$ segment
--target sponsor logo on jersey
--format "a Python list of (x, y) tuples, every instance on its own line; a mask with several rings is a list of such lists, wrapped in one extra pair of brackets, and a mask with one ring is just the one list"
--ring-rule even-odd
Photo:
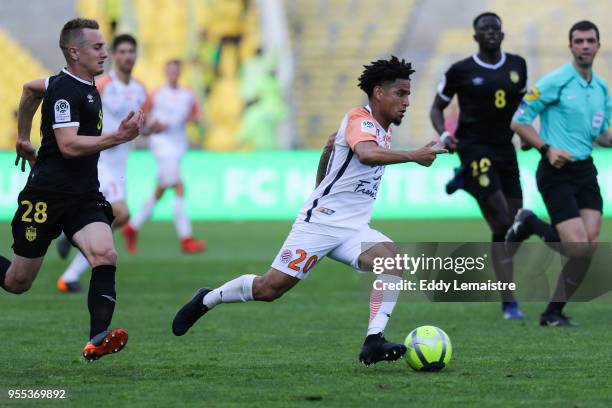
[(482, 85), (484, 82), (484, 78), (480, 77), (474, 77), (472, 80), (473, 85), (478, 86)]
[(93, 103), (94, 101), (93, 96), (90, 94), (88, 94), (87, 97), (87, 99), (89, 103)]
[(323, 207), (317, 207), (315, 211), (322, 213), (326, 215), (331, 215), (335, 213), (335, 210), (333, 210)]
[(370, 120), (363, 120), (361, 123), (361, 131), (365, 133), (372, 134), (370, 135), (376, 136), (376, 127), (374, 123)]
[(538, 88), (534, 86), (529, 91), (524, 97), (524, 101), (525, 100), (530, 102), (535, 101), (540, 97), (540, 92)]
[(282, 251), (280, 257), (281, 262), (286, 264), (287, 263), (291, 260), (292, 256), (293, 255), (291, 250), (286, 249)]
[(510, 80), (515, 84), (519, 82), (520, 78), (520, 77), (517, 71), (513, 70), (511, 71), (510, 72)]
[(70, 122), (70, 105), (68, 101), (64, 99), (59, 99), (54, 103), (55, 121), (57, 123), (66, 122)]
[(33, 242), (37, 237), (37, 230), (35, 227), (29, 226), (31, 227), (27, 227), (25, 233), (25, 237), (29, 242)]

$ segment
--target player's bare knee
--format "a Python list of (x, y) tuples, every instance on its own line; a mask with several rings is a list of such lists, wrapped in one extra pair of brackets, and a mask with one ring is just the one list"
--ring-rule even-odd
[(18, 295), (26, 292), (30, 289), (32, 285), (32, 281), (25, 279), (14, 278), (10, 279), (6, 279), (4, 285), (7, 291)]
[(97, 249), (92, 250), (90, 262), (92, 267), (103, 265), (115, 265), (117, 260), (117, 254), (114, 248), (110, 247), (103, 248)]

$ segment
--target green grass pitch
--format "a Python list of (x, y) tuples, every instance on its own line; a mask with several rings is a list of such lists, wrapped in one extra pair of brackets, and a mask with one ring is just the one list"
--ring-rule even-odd
[[(66, 295), (56, 292), (55, 281), (67, 263), (58, 259), (53, 246), (32, 289), (21, 297), (0, 292), (0, 406), (211, 407), (247, 406), (262, 407), (341, 407), (352, 406), (403, 407), (413, 406), (544, 407), (609, 407), (612, 403), (612, 339), (610, 335), (612, 304), (599, 302), (569, 305), (568, 312), (580, 325), (579, 330), (540, 328), (536, 320), (544, 304), (530, 303), (522, 305), (528, 319), (523, 322), (503, 322), (498, 303), (417, 303), (399, 302), (385, 334), (390, 340), (401, 341), (415, 327), (427, 324), (443, 327), (453, 342), (454, 354), (450, 365), (440, 373), (415, 373), (403, 361), (366, 368), (356, 361), (368, 320), (368, 304), (361, 292), (359, 275), (347, 267), (327, 259), (311, 271), (311, 276), (277, 302), (222, 305), (205, 317), (185, 337), (175, 338), (169, 329), (174, 313), (199, 286), (215, 286), (239, 274), (265, 272), (289, 230), (290, 222), (197, 223), (196, 234), (209, 240), (209, 251), (202, 255), (188, 256), (180, 254), (172, 223), (147, 224), (141, 235), (140, 252), (134, 257), (126, 255), (121, 238), (116, 239), (119, 255), (117, 286), (118, 300), (113, 326), (127, 329), (131, 337), (125, 350), (91, 364), (85, 363), (80, 354), (89, 334), (86, 294)], [(486, 241), (490, 235), (483, 221), (378, 221), (372, 225), (397, 241)], [(66, 389), (68, 398), (62, 401), (8, 400), (7, 389)], [(0, 254), (10, 254), (10, 226), (0, 223)], [(602, 241), (612, 241), (612, 221), (604, 222)]]

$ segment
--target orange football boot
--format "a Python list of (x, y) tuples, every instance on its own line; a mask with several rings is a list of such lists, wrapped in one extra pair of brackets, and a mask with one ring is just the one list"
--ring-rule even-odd
[(83, 357), (90, 362), (92, 362), (108, 354), (116, 353), (122, 350), (127, 343), (128, 339), (128, 332), (122, 329), (117, 329), (112, 331), (106, 331), (99, 334), (89, 341), (83, 351)]
[(57, 287), (60, 292), (65, 293), (79, 293), (83, 291), (83, 289), (78, 281), (76, 282), (67, 282), (60, 276), (58, 279), (57, 283)]

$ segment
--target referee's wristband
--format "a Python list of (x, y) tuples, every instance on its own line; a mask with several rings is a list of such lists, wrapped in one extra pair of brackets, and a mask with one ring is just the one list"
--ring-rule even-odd
[(538, 149), (542, 157), (546, 157), (546, 155), (550, 148), (550, 146), (549, 144), (545, 144)]

